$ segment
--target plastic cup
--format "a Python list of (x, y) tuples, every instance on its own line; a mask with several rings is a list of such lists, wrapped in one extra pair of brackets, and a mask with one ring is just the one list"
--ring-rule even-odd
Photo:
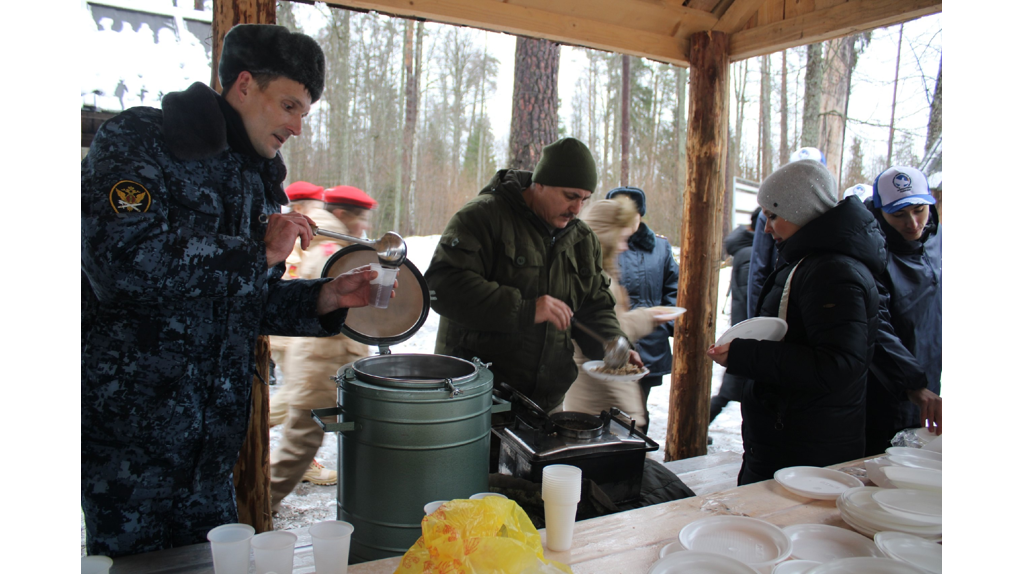
[(81, 570), (82, 574), (108, 574), (111, 566), (112, 566), (112, 559), (106, 556), (98, 555), (94, 555), (92, 556), (86, 556), (81, 558)]
[(546, 547), (553, 551), (565, 551), (571, 549), (577, 507), (576, 503), (561, 504), (544, 500), (546, 531)]
[(485, 492), (475, 494), (470, 497), (471, 500), (477, 500), (482, 499), (488, 497), (498, 497), (507, 499), (507, 496), (499, 493)]
[(555, 551), (568, 551), (571, 546), (577, 507), (581, 495), (582, 469), (569, 465), (550, 465), (543, 468), (542, 483), (542, 497), (544, 501), (546, 530), (546, 544), (549, 549)]
[(370, 268), (378, 273), (377, 277), (371, 281), (370, 290), (370, 301), (373, 306), (379, 308), (387, 308), (389, 303), (398, 271), (396, 268), (385, 267), (377, 263), (371, 263)]
[(294, 548), (297, 538), (294, 533), (285, 531), (272, 531), (259, 534), (252, 538), (252, 545), (256, 570), (256, 574), (268, 574), (272, 572), (279, 574), (292, 574), (294, 555)]
[(210, 544), (215, 574), (248, 574), (250, 558), (250, 544), (255, 531), (252, 526), (245, 524), (225, 524), (212, 529), (207, 536)]
[(347, 574), (351, 536), (354, 529), (353, 525), (347, 522), (334, 520), (329, 520), (313, 524), (309, 529), (312, 541), (315, 569), (317, 574)]
[(433, 501), (424, 505), (424, 511), (425, 515), (430, 515), (448, 500), (439, 500), (437, 501)]

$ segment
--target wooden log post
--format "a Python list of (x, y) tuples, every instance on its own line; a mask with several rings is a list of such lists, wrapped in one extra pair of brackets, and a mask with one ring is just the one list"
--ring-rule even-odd
[[(261, 335), (255, 350), (258, 375), (252, 379), (252, 406), (249, 416), (248, 431), (233, 472), (239, 522), (251, 525), (258, 533), (273, 530), (271, 511), (269, 447), (269, 388), (265, 381), (269, 381), (269, 364), (270, 358), (269, 339)], [(219, 92), (221, 88), (218, 76), (218, 66), (224, 36), (235, 24), (246, 23), (276, 24), (276, 2), (272, 0), (214, 0), (213, 9), (212, 35), (213, 39), (211, 88)]]
[(706, 454), (712, 362), (705, 352), (715, 341), (718, 283), (721, 259), (722, 225), (728, 126), (729, 37), (725, 32), (700, 32), (690, 37), (690, 91), (686, 153), (687, 173), (681, 239), (680, 273), (677, 304), (688, 310), (675, 324), (672, 379), (664, 460), (669, 461)]

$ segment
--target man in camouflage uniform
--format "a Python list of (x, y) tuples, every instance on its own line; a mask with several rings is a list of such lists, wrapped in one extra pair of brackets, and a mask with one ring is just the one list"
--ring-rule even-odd
[(308, 218), (298, 213), (281, 214), (285, 168), (278, 150), (289, 137), (301, 133), (301, 121), (324, 89), (324, 54), (313, 39), (278, 26), (240, 25), (226, 34), (219, 70), (223, 97), (201, 83), (165, 96), (162, 110), (140, 107), (128, 110), (102, 125), (82, 166), (82, 368), (81, 487), (89, 553), (118, 556), (201, 542), (212, 527), (238, 521), (231, 474), (247, 429), (257, 337), (261, 335), (328, 336), (339, 333), (348, 307), (367, 305), (373, 272), (367, 266), (334, 279), (281, 281), (285, 260), (298, 237), (305, 247), (313, 237)]

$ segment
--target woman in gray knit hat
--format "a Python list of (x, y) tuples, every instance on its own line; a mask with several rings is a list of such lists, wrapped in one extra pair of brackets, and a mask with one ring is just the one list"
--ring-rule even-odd
[(776, 471), (791, 466), (826, 466), (863, 457), (866, 383), (878, 322), (878, 294), (873, 275), (883, 270), (885, 242), (871, 213), (856, 197), (837, 202), (837, 188), (834, 178), (819, 161), (801, 160), (787, 164), (764, 180), (758, 194), (758, 202), (769, 220), (764, 230), (773, 236), (779, 251), (779, 264), (767, 279), (756, 306), (757, 316), (783, 318), (789, 326), (783, 341), (740, 339), (708, 350), (708, 355), (730, 373), (751, 379), (744, 390), (742, 405), (744, 453), (738, 483), (742, 485), (772, 478)]

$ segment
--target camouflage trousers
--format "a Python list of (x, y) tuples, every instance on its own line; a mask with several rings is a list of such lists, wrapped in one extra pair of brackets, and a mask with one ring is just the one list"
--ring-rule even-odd
[(161, 450), (158, 445), (113, 444), (92, 442), (83, 436), (81, 466), (81, 502), (86, 524), (87, 552), (115, 557), (204, 542), (208, 531), (222, 524), (237, 522), (237, 511), (231, 472), (238, 455), (238, 447), (230, 448), (225, 443), (240, 445), (241, 440), (209, 440), (201, 442), (187, 452), (171, 449)]

